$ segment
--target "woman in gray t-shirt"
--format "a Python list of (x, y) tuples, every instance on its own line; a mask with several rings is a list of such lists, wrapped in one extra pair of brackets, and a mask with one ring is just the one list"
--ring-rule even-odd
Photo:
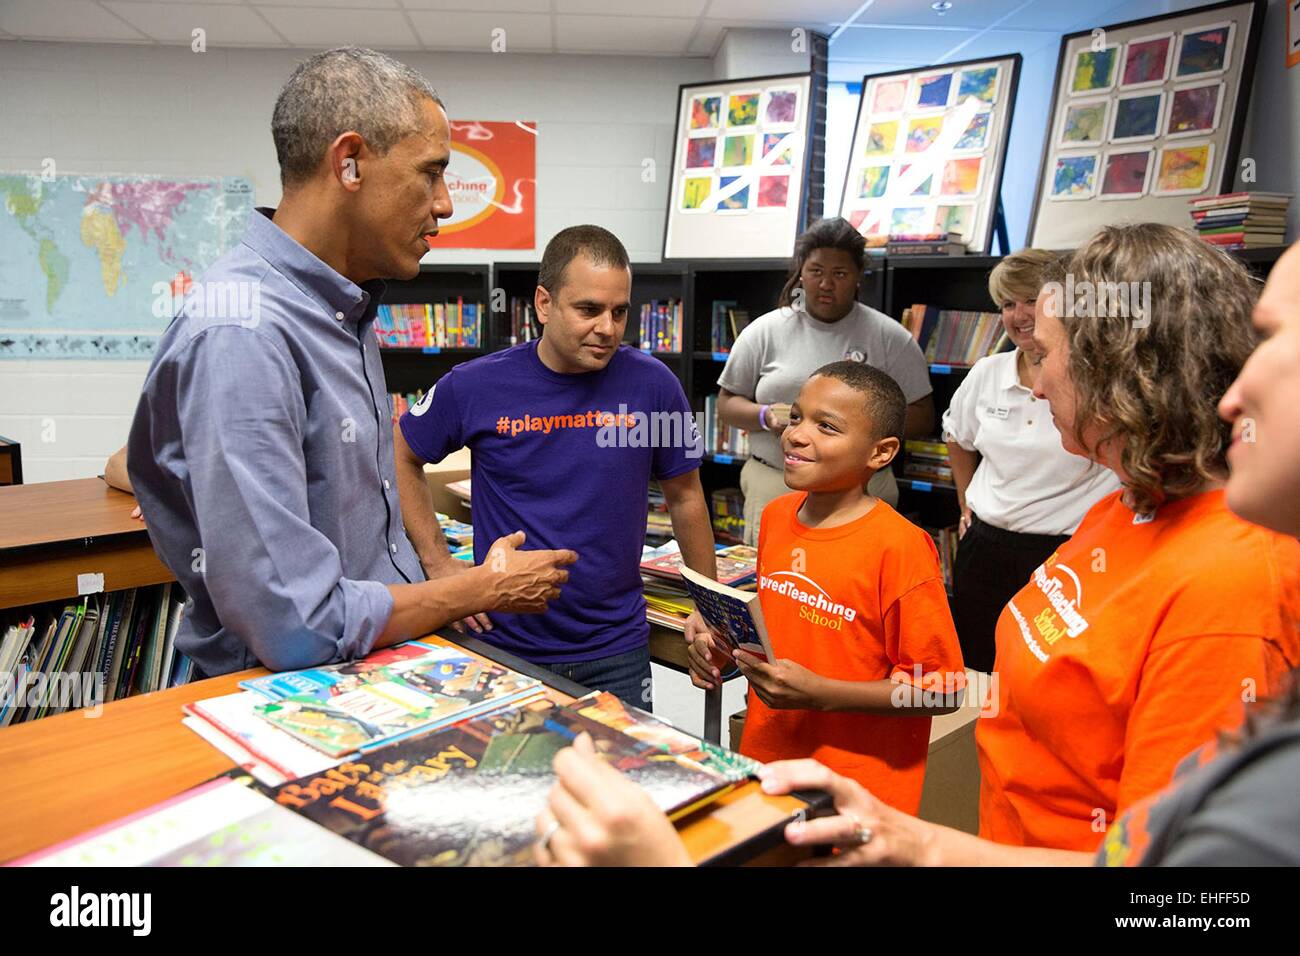
[[(929, 435), (935, 418), (927, 361), (913, 337), (898, 321), (857, 301), (859, 282), (865, 266), (864, 239), (845, 219), (837, 218), (819, 221), (797, 239), (790, 277), (781, 293), (778, 308), (759, 317), (739, 334), (719, 380), (718, 414), (725, 424), (749, 430), (750, 458), (741, 470), (746, 544), (756, 544), (759, 518), (767, 502), (789, 491), (784, 482), (780, 435), (787, 423), (788, 406), (811, 374), (826, 363), (847, 359), (865, 362), (889, 374), (899, 383), (908, 402), (905, 438)], [(869, 492), (896, 506), (899, 494), (891, 469), (882, 469), (868, 485)]]

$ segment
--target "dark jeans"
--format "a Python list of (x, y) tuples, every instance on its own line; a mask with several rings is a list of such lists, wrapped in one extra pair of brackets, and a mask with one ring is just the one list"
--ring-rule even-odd
[(630, 652), (589, 661), (541, 665), (554, 673), (593, 690), (602, 690), (615, 694), (626, 703), (653, 712), (652, 685), (649, 650), (647, 645)]
[(995, 632), (998, 619), (1005, 606), (1029, 580), (1033, 572), (1061, 544), (1069, 539), (1068, 535), (1044, 535), (1013, 532), (990, 526), (973, 515), (972, 523), (958, 545), (953, 567), (954, 580), (952, 609), (965, 666), (991, 673), (995, 659)]

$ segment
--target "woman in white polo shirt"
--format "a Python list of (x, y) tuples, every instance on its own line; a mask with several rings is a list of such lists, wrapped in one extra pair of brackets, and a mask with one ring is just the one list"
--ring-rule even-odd
[[(935, 419), (927, 361), (911, 334), (896, 320), (857, 301), (858, 287), (866, 263), (864, 238), (844, 218), (819, 221), (797, 238), (791, 272), (775, 309), (757, 318), (739, 334), (719, 380), (718, 412), (723, 423), (749, 431), (750, 458), (739, 475), (744, 496), (745, 544), (757, 544), (759, 518), (768, 502), (790, 491), (785, 485), (779, 436), (788, 423), (788, 407), (811, 374), (825, 364), (850, 358), (880, 369), (898, 381), (908, 402), (905, 437), (928, 435)], [(891, 469), (878, 471), (867, 488), (870, 493), (896, 506), (899, 492)]]
[(958, 548), (953, 567), (954, 589), (952, 607), (964, 661), (975, 670), (992, 671), (994, 663), (994, 636), (998, 615), (1036, 569), (1074, 531), (1091, 505), (1120, 486), (1113, 470), (1065, 451), (1047, 405), (1031, 394), (1038, 377), (1039, 356), (1033, 345), (1034, 308), (1045, 270), (1056, 258), (1055, 253), (1027, 248), (1002, 260), (989, 276), (989, 293), (1001, 308), (1003, 325), (1016, 349), (980, 359), (956, 391), (943, 418), (943, 436), (947, 444), (961, 512)]

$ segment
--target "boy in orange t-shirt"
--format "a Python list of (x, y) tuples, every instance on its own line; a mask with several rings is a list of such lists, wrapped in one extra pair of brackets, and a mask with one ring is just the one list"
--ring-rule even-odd
[[(796, 492), (773, 500), (764, 511), (757, 545), (760, 604), (776, 660), (770, 664), (740, 652), (735, 659), (751, 688), (741, 753), (763, 762), (808, 756), (855, 780), (893, 807), (915, 814), (920, 802), (932, 715), (953, 711), (966, 678), (934, 544), (929, 535), (864, 490), (873, 473), (889, 464), (899, 449), (907, 405), (901, 389), (888, 375), (862, 363), (843, 361), (820, 368), (803, 386), (782, 436), (785, 481)], [(691, 647), (692, 668), (699, 682), (715, 685), (720, 677), (705, 641)]]

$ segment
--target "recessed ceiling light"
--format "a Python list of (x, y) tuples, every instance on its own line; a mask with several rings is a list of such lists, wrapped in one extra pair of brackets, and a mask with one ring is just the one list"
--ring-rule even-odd
[(942, 15), (952, 8), (953, 4), (950, 0), (935, 0), (937, 1), (931, 4), (931, 8), (939, 14)]

